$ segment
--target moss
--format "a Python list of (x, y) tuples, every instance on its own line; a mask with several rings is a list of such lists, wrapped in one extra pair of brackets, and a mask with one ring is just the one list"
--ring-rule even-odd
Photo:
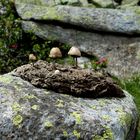
[(54, 127), (53, 126), (53, 125), (50, 121), (46, 120), (44, 123), (44, 126), (48, 128)]
[(33, 105), (31, 108), (31, 109), (36, 110), (40, 109), (39, 108), (39, 106), (37, 105)]
[(21, 122), (23, 121), (23, 117), (21, 115), (18, 115), (14, 116), (12, 121), (14, 125), (19, 126), (20, 126)]
[(74, 130), (73, 133), (75, 137), (77, 137), (78, 140), (80, 138), (80, 134), (81, 133), (77, 132), (77, 130)]
[(0, 76), (0, 82), (4, 83), (9, 84), (13, 81), (13, 77), (10, 75), (6, 76)]
[(16, 102), (14, 104), (13, 102), (12, 109), (15, 113), (16, 112), (22, 111), (22, 109), (20, 105)]
[(81, 120), (81, 116), (78, 112), (74, 112), (71, 114), (76, 120), (76, 124), (81, 124), (82, 118)]

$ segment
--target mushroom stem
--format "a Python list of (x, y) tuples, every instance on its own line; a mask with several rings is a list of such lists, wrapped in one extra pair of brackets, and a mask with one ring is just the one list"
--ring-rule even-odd
[(77, 56), (75, 59), (75, 64), (77, 68)]

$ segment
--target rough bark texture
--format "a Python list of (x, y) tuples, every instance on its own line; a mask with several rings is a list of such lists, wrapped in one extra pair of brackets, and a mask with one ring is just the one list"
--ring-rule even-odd
[(3, 140), (67, 140), (80, 140), (78, 139), (87, 140), (134, 140), (137, 125), (138, 117), (138, 113), (132, 96), (125, 91), (123, 93), (127, 96), (123, 98), (100, 98), (96, 99), (82, 98), (77, 98), (69, 95), (57, 93), (43, 89), (36, 88), (28, 82), (23, 80), (19, 77), (12, 76), (12, 74), (0, 75), (0, 139)]
[[(40, 60), (34, 64), (28, 64), (18, 68), (14, 71), (17, 75), (26, 80), (31, 82), (34, 85), (38, 87), (42, 87), (56, 92), (68, 94), (80, 97), (88, 97), (92, 98), (103, 97), (124, 97), (124, 94), (120, 87), (116, 85), (110, 77), (101, 73), (86, 69), (80, 69), (62, 66), (63, 65), (54, 64), (50, 64), (44, 61)], [(56, 73), (55, 73), (58, 69), (59, 71), (60, 72)]]

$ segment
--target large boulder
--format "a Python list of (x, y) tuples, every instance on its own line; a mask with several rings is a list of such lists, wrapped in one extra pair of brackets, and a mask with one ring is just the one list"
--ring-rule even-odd
[(19, 77), (13, 76), (13, 72), (8, 74), (2, 75), (0, 77), (0, 115), (0, 140), (6, 140), (10, 139), (15, 140), (19, 139), (23, 140), (36, 139), (49, 139), (47, 140), (56, 139), (62, 139), (75, 140), (79, 139), (90, 140), (92, 139), (97, 140), (107, 139), (108, 140), (134, 140), (135, 136), (138, 118), (137, 110), (132, 96), (124, 90), (126, 97), (122, 98), (101, 98), (95, 99), (81, 98), (77, 98), (69, 95), (56, 93), (55, 92), (37, 88), (32, 85), (28, 82), (23, 80)]

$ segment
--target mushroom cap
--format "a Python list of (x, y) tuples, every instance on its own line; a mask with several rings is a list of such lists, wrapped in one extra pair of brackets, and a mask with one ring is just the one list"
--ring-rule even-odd
[(72, 46), (68, 53), (68, 55), (75, 56), (76, 57), (80, 57), (81, 56), (81, 52), (80, 51), (77, 47), (73, 46), (73, 48)]
[(62, 57), (62, 54), (59, 48), (57, 47), (53, 47), (50, 52), (49, 57), (52, 58), (57, 58)]
[(33, 54), (29, 54), (29, 60), (34, 61), (38, 60), (37, 59), (35, 55)]

